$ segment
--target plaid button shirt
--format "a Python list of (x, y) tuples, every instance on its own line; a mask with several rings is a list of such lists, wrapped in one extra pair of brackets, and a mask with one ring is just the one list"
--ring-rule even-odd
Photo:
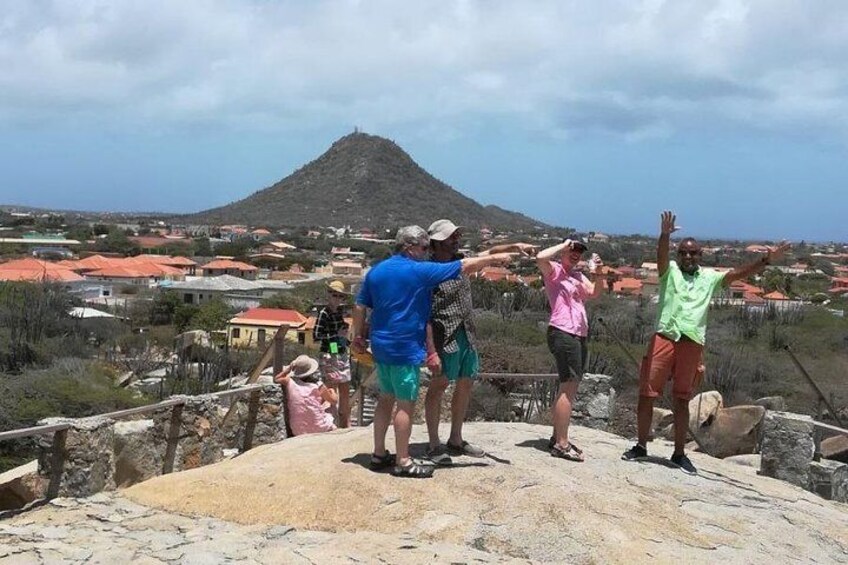
[(462, 274), (460, 277), (440, 284), (433, 293), (432, 302), (431, 321), (435, 346), (438, 352), (453, 353), (458, 351), (458, 345), (456, 341), (457, 331), (464, 326), (471, 347), (475, 347), (475, 328), (473, 318), (471, 287), (469, 279)]

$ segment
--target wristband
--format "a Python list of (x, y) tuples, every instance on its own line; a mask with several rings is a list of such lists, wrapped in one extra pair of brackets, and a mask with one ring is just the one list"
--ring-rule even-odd
[(429, 366), (432, 362), (439, 360), (439, 358), (438, 353), (434, 352), (428, 354), (426, 359), (425, 364)]

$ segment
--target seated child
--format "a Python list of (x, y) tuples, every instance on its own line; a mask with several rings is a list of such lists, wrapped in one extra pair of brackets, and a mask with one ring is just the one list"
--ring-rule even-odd
[(275, 382), (285, 387), (291, 430), (295, 436), (304, 434), (326, 432), (336, 429), (332, 415), (328, 410), (338, 402), (338, 395), (336, 391), (325, 386), (318, 378), (318, 362), (306, 355), (300, 355), (273, 378)]

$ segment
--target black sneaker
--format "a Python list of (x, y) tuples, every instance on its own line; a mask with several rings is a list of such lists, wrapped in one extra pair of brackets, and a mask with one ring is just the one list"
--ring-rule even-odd
[(636, 444), (622, 455), (620, 459), (627, 461), (638, 461), (646, 459), (648, 456), (646, 448), (638, 444)]
[(675, 465), (681, 469), (685, 473), (691, 475), (697, 475), (697, 470), (689, 459), (685, 454), (681, 454), (677, 455), (672, 455), (670, 459), (671, 463)]

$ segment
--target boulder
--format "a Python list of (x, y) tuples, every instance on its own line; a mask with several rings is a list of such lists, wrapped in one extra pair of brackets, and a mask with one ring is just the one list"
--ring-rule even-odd
[(723, 400), (721, 394), (717, 391), (708, 391), (697, 395), (690, 400), (689, 405), (689, 430), (695, 435), (702, 426), (709, 425), (714, 418), (718, 411), (723, 405)]
[(753, 405), (765, 407), (767, 410), (782, 411), (786, 411), (786, 403), (784, 397), (780, 396), (769, 396), (760, 398), (754, 401)]
[(653, 410), (651, 426), (651, 435), (655, 436), (669, 426), (673, 424), (673, 412), (667, 409), (654, 407)]
[(735, 406), (727, 408), (720, 408), (713, 418), (709, 420), (694, 433), (695, 439), (704, 452), (714, 457), (721, 458), (743, 454), (756, 453), (763, 418), (766, 412), (765, 408), (761, 406)]
[(14, 468), (0, 474), (0, 511), (20, 508), (33, 501), (42, 498), (46, 491), (47, 481), (38, 475), (38, 461), (34, 460), (26, 464)]
[(761, 463), (760, 474), (789, 482), (807, 490), (809, 486), (809, 466), (813, 459), (814, 449), (813, 435), (814, 431), (813, 421), (810, 416), (788, 412), (768, 411), (764, 419), (761, 450)]
[(848, 436), (843, 435), (839, 435), (824, 439), (821, 442), (821, 452), (823, 458), (838, 461), (845, 463), (848, 463)]

